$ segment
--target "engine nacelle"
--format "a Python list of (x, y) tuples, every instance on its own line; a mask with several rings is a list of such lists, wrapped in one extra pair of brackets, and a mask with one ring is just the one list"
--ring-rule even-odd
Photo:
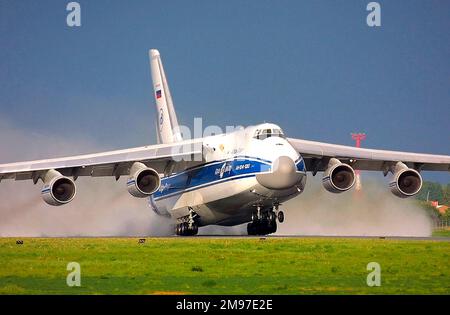
[(348, 190), (354, 186), (355, 180), (355, 173), (352, 167), (339, 161), (338, 159), (334, 158), (329, 160), (328, 168), (325, 170), (324, 175), (322, 180), (324, 188), (330, 192), (335, 193), (340, 193)]
[(132, 166), (130, 170), (130, 176), (127, 182), (128, 191), (131, 195), (135, 197), (142, 198), (147, 197), (151, 195), (159, 189), (161, 182), (158, 172), (153, 169), (148, 167), (142, 163), (136, 161)]
[(57, 171), (52, 169), (47, 172), (44, 178), (44, 185), (41, 191), (42, 199), (48, 204), (54, 206), (58, 206), (66, 204), (73, 200), (75, 196), (76, 192), (76, 186), (73, 180), (63, 175)]
[(409, 168), (402, 162), (398, 162), (395, 167), (393, 177), (389, 185), (391, 192), (398, 197), (402, 198), (406, 198), (414, 195), (418, 193), (422, 186), (422, 178), (419, 172), (413, 169)]

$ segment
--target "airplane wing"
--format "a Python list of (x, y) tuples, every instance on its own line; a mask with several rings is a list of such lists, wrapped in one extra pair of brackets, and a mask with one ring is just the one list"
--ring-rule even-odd
[(0, 164), (0, 181), (4, 179), (26, 180), (31, 179), (36, 183), (41, 178), (50, 170), (55, 170), (65, 176), (76, 178), (80, 176), (112, 176), (117, 179), (123, 175), (128, 175), (134, 162), (140, 162), (154, 169), (160, 173), (169, 172), (176, 165), (182, 164), (182, 169), (202, 162), (202, 140), (189, 140), (170, 144), (163, 144), (146, 146), (128, 149), (59, 158), (48, 159), (6, 164)]
[(324, 171), (327, 167), (328, 161), (332, 158), (336, 158), (358, 170), (382, 171), (386, 174), (392, 166), (401, 161), (409, 167), (421, 171), (450, 171), (450, 156), (442, 155), (436, 155), (394, 151), (380, 150), (361, 148), (297, 139), (288, 138), (288, 140), (295, 149), (301, 154), (305, 161), (306, 169), (314, 174), (319, 171)]

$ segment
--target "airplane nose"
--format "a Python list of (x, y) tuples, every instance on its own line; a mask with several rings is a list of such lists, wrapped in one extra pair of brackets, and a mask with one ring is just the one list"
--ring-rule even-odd
[(258, 174), (256, 176), (257, 181), (266, 188), (278, 190), (291, 188), (299, 182), (302, 178), (302, 174), (297, 173), (296, 166), (294, 162), (290, 157), (286, 156), (281, 156), (272, 162), (272, 171), (268, 173), (264, 173)]

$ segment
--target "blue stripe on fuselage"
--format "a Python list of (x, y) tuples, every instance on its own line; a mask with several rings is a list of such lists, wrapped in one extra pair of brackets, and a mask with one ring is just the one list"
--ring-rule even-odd
[(247, 156), (236, 156), (230, 159), (225, 159), (208, 162), (203, 164), (194, 166), (183, 171), (179, 173), (165, 177), (165, 178), (169, 178), (181, 175), (182, 174), (190, 172), (204, 167), (213, 165), (222, 164), (225, 162), (233, 160), (243, 161), (252, 160), (256, 160), (261, 162), (265, 162), (269, 164), (273, 163), (269, 160), (267, 160), (259, 158)]
[[(163, 199), (174, 195), (226, 181), (250, 177), (258, 173), (271, 170), (271, 161), (247, 156), (237, 156), (232, 159), (211, 162), (188, 169), (180, 173), (168, 176), (161, 179), (161, 184), (160, 189), (153, 194), (154, 200)], [(301, 157), (296, 162), (297, 171), (306, 172), (304, 161)]]
[(207, 164), (187, 170), (181, 173), (162, 178), (160, 189), (154, 193), (155, 200), (186, 191), (205, 186), (215, 183), (238, 178), (248, 177), (257, 173), (268, 171), (271, 169), (271, 165), (269, 161), (265, 161), (258, 159), (239, 157), (236, 158), (216, 163), (211, 163)]

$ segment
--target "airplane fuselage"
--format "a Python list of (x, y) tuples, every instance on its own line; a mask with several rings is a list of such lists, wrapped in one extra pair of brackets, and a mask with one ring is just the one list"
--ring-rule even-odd
[[(212, 224), (223, 225), (235, 225), (250, 221), (252, 214), (258, 206), (264, 209), (273, 207), (300, 194), (304, 189), (306, 181), (306, 171), (303, 159), (284, 137), (279, 127), (273, 124), (263, 124), (242, 129), (229, 133), (205, 137), (203, 143), (205, 149), (204, 160), (202, 164), (162, 178), (160, 189), (150, 197), (150, 205), (156, 213), (174, 218), (183, 218), (193, 211), (198, 215), (198, 225), (203, 226)], [(272, 172), (276, 167), (282, 172), (291, 172), (294, 177), (291, 182), (279, 183)], [(258, 136), (262, 129), (265, 136)], [(279, 129), (281, 133), (274, 133)]]

